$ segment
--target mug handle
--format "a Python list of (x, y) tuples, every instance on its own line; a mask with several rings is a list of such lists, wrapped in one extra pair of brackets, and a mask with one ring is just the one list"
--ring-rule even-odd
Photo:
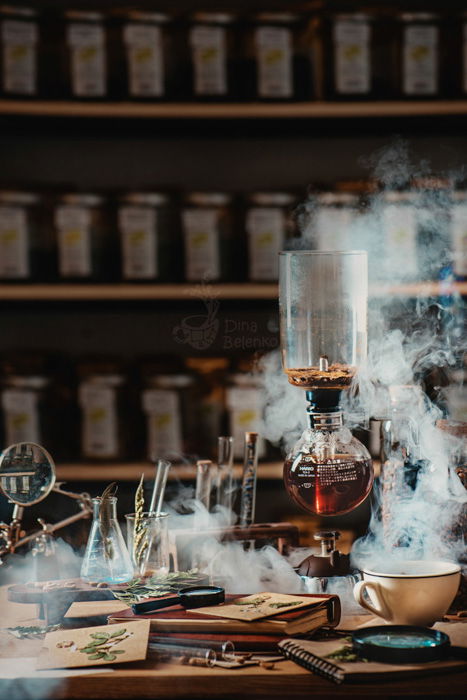
[[(354, 587), (353, 591), (354, 597), (357, 603), (375, 615), (389, 621), (391, 620), (392, 614), (384, 603), (380, 591), (380, 587), (378, 583), (364, 580), (357, 583)], [(378, 607), (374, 607), (366, 598), (364, 595), (366, 590), (372, 590), (378, 603)]]

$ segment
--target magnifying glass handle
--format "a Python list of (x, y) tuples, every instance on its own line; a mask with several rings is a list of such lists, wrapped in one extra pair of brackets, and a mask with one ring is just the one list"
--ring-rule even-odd
[(132, 607), (133, 612), (137, 614), (147, 614), (151, 612), (175, 605), (180, 604), (180, 596), (172, 596), (168, 598), (162, 598), (159, 600), (153, 600), (145, 602), (133, 604)]

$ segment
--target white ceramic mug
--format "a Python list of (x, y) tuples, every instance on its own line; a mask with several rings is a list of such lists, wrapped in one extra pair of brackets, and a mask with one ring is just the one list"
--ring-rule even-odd
[(361, 606), (390, 624), (430, 626), (446, 613), (458, 590), (460, 581), (460, 567), (450, 562), (440, 561), (407, 561), (382, 567), (380, 571), (362, 570), (363, 580), (354, 586), (354, 598)]

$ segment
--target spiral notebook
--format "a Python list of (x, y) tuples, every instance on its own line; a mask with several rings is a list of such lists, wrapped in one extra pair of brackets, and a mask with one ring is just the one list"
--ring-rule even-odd
[[(346, 643), (343, 638), (330, 641), (312, 641), (296, 639), (286, 639), (279, 642), (278, 646), (282, 654), (299, 665), (316, 674), (324, 677), (338, 684), (345, 682), (369, 682), (379, 679), (391, 680), (400, 678), (442, 673), (449, 671), (467, 669), (467, 661), (462, 659), (449, 659), (437, 662), (413, 664), (391, 664), (376, 662), (344, 662), (326, 657), (340, 648)], [(467, 623), (437, 623), (435, 627), (448, 634), (453, 645), (467, 647)]]

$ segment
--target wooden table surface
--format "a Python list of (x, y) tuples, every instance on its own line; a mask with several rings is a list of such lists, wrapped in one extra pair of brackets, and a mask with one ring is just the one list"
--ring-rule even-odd
[[(53, 671), (49, 677), (45, 676), (8, 680), (0, 674), (0, 698), (7, 700), (47, 700), (126, 699), (149, 698), (156, 700), (170, 698), (205, 699), (290, 698), (310, 698), (314, 700), (344, 697), (369, 698), (438, 697), (465, 698), (467, 694), (467, 670), (446, 675), (418, 677), (412, 680), (338, 685), (314, 675), (289, 661), (280, 662), (271, 670), (253, 667), (238, 670), (210, 669), (148, 661), (116, 666), (108, 673), (91, 673), (77, 676), (67, 675), (67, 671)], [(2, 587), (0, 593), (1, 627), (36, 624), (36, 606), (6, 603), (6, 588)], [(0, 655), (3, 660), (10, 658), (30, 658), (37, 655), (42, 642), (34, 640), (17, 640), (2, 629), (0, 633)], [(33, 664), (24, 663), (26, 674), (33, 670)]]

